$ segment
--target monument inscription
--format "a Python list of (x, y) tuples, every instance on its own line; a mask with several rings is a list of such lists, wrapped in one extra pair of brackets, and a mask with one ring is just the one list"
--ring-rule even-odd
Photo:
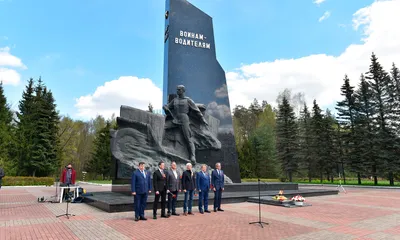
[(209, 49), (211, 48), (211, 44), (203, 41), (205, 41), (205, 38), (203, 34), (202, 34), (191, 32), (184, 31), (180, 30), (179, 33), (179, 37), (175, 37), (175, 44), (179, 44), (187, 46), (191, 46), (201, 48)]

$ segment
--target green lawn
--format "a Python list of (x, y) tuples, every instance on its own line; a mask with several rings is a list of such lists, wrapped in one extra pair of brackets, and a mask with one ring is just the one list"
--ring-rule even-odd
[[(311, 182), (311, 183), (307, 180), (303, 179), (298, 179), (293, 181), (297, 183), (311, 184), (321, 184), (320, 180), (314, 179)], [(359, 185), (357, 179), (347, 179), (345, 184), (344, 184), (343, 180), (341, 181), (342, 185)], [(362, 183), (361, 186), (374, 186), (374, 182), (368, 179), (362, 179)], [(322, 184), (328, 185), (330, 184), (334, 185), (338, 185), (339, 183), (339, 179), (334, 179), (333, 184), (332, 182), (327, 180), (323, 180)], [(378, 186), (390, 186), (389, 181), (385, 180), (378, 180)], [(241, 180), (243, 181), (241, 182), (256, 182), (259, 180), (256, 178), (246, 178)], [(260, 179), (261, 181), (266, 182), (280, 182), (280, 180), (278, 179)], [(400, 187), (400, 182), (395, 182), (395, 187)]]
[[(315, 180), (315, 179), (311, 181), (311, 183), (307, 180), (300, 180), (296, 181), (297, 183), (312, 184), (321, 184), (320, 180)], [(358, 185), (358, 181), (355, 179), (348, 179), (345, 184), (343, 180), (341, 182), (342, 185)], [(374, 186), (374, 182), (372, 180), (363, 179), (362, 178), (361, 185), (370, 186)], [(385, 180), (378, 180), (378, 186), (390, 186), (389, 183), (389, 181)], [(324, 184), (330, 184), (337, 185), (339, 184), (339, 180), (337, 179), (333, 181), (333, 182), (325, 180), (321, 183)], [(394, 182), (395, 186), (399, 187), (400, 185), (400, 183), (398, 182)]]

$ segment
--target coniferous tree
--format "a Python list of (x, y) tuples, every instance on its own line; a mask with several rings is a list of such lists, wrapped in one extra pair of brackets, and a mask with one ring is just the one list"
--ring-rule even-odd
[(33, 176), (40, 175), (48, 170), (51, 166), (47, 159), (47, 148), (51, 143), (49, 137), (47, 122), (47, 118), (48, 116), (45, 108), (44, 91), (44, 87), (43, 83), (41, 79), (39, 79), (35, 87), (34, 108), (33, 117), (34, 129), (34, 133), (32, 137), (32, 147), (30, 163), (29, 170), (30, 170), (29, 174)]
[(298, 140), (299, 144), (298, 159), (302, 166), (307, 172), (309, 182), (311, 182), (313, 175), (315, 171), (316, 164), (314, 160), (316, 160), (312, 156), (312, 138), (311, 119), (311, 115), (306, 104), (304, 106), (300, 113), (299, 126), (299, 131)]
[(56, 108), (57, 106), (51, 90), (49, 90), (45, 87), (43, 92), (44, 104), (44, 108), (46, 112), (45, 119), (47, 123), (48, 129), (47, 128), (49, 142), (50, 144), (46, 146), (47, 158), (48, 163), (49, 161), (50, 168), (48, 169), (48, 173), (56, 172), (61, 163), (61, 154), (59, 151), (59, 147), (60, 141), (58, 133), (59, 131), (59, 127), (60, 119), (59, 114)]
[(19, 103), (19, 111), (17, 114), (18, 119), (17, 124), (17, 129), (16, 133), (18, 141), (17, 146), (18, 144), (17, 163), (18, 175), (30, 175), (30, 169), (31, 155), (33, 144), (33, 137), (35, 132), (34, 117), (34, 113), (35, 109), (34, 104), (34, 81), (31, 77), (28, 82), (26, 87), (22, 94), (22, 98)]
[(374, 52), (371, 57), (371, 62), (369, 72), (367, 72), (366, 77), (371, 88), (372, 92), (372, 98), (375, 103), (375, 109), (376, 113), (373, 118), (375, 127), (377, 144), (379, 150), (378, 155), (379, 163), (383, 165), (384, 167), (383, 171), (387, 173), (391, 185), (394, 185), (394, 178), (393, 171), (397, 169), (396, 163), (398, 147), (398, 141), (392, 125), (396, 123), (397, 114), (393, 112), (395, 107), (393, 100), (393, 88), (391, 85), (391, 80), (387, 72), (383, 68), (379, 62)]
[(323, 154), (323, 158), (325, 163), (324, 165), (324, 169), (327, 174), (327, 179), (333, 181), (334, 173), (334, 169), (337, 168), (338, 160), (339, 156), (338, 152), (338, 148), (337, 137), (335, 128), (337, 124), (336, 119), (332, 115), (329, 109), (327, 109), (325, 114), (323, 117), (323, 129), (324, 127), (323, 136), (323, 144), (321, 147), (324, 149)]
[(298, 165), (296, 157), (297, 145), (297, 130), (295, 114), (287, 98), (283, 95), (282, 101), (278, 107), (278, 111), (276, 127), (277, 148), (277, 157), (281, 164), (282, 170), (286, 173), (289, 178), (289, 181), (292, 181), (293, 173), (297, 172)]
[(2, 82), (0, 82), (0, 166), (3, 166), (3, 168), (10, 167), (12, 163), (10, 158), (11, 154), (11, 148), (13, 143), (12, 126), (12, 112), (8, 104), (5, 96)]
[(393, 82), (395, 86), (395, 96), (397, 96), (397, 100), (400, 101), (400, 72), (399, 70), (393, 62), (391, 72), (391, 77)]
[(323, 176), (325, 168), (325, 164), (326, 162), (324, 158), (324, 132), (325, 129), (324, 124), (324, 120), (323, 116), (322, 111), (316, 101), (315, 99), (313, 102), (312, 118), (311, 122), (312, 136), (312, 153), (313, 153), (312, 157), (315, 159), (316, 163), (316, 167), (319, 174), (320, 180), (322, 184), (323, 178)]
[[(338, 121), (336, 122), (337, 126), (337, 130), (336, 134), (337, 138), (338, 156), (338, 160), (339, 164), (337, 166), (337, 171), (339, 174), (339, 178), (343, 177), (344, 183), (345, 185), (346, 183), (346, 177), (344, 163), (345, 159), (344, 148), (343, 138), (342, 136), (343, 132), (341, 128), (341, 126)], [(343, 175), (341, 176), (340, 177), (340, 172)]]
[(373, 93), (368, 82), (366, 80), (363, 74), (361, 74), (359, 86), (355, 94), (356, 101), (355, 136), (356, 145), (355, 148), (358, 149), (359, 157), (362, 161), (364, 169), (369, 169), (368, 173), (372, 175), (374, 179), (374, 184), (377, 185), (378, 183), (377, 176), (378, 178), (378, 169), (379, 163), (378, 154), (379, 150), (378, 148), (379, 144), (375, 136), (375, 130), (374, 125), (373, 118), (375, 114), (375, 109), (373, 100), (372, 95)]
[(394, 186), (394, 180), (395, 174), (400, 172), (400, 97), (398, 89), (399, 85), (400, 76), (397, 68), (394, 63), (392, 66), (391, 73), (387, 80), (388, 80), (387, 86), (389, 94), (389, 122), (390, 134), (392, 137), (391, 145), (392, 144), (391, 148), (389, 151), (392, 156), (386, 164), (386, 171), (388, 172), (389, 176), (390, 185)]
[(362, 157), (361, 159), (359, 149), (356, 148), (355, 137), (355, 127), (356, 109), (355, 102), (354, 87), (350, 85), (350, 79), (345, 74), (344, 82), (341, 88), (341, 95), (345, 98), (341, 101), (337, 102), (337, 106), (338, 116), (339, 123), (342, 131), (341, 134), (342, 141), (346, 142), (343, 146), (342, 151), (344, 151), (347, 158), (346, 161), (350, 167), (353, 172), (357, 173), (358, 184), (361, 184), (361, 174), (363, 170)]
[(47, 176), (55, 171), (59, 167), (59, 163), (58, 145), (59, 141), (58, 136), (58, 130), (59, 118), (56, 109), (55, 101), (51, 92), (46, 87), (40, 78), (35, 86), (33, 79), (29, 80), (19, 105), (18, 121), (17, 126), (17, 135), (19, 138), (19, 143), (18, 166), (20, 174), (34, 176)]

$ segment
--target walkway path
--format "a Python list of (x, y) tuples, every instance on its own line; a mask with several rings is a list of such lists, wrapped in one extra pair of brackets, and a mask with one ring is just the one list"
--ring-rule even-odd
[[(37, 203), (37, 197), (54, 195), (55, 189), (51, 187), (26, 187), (24, 188), (0, 188), (0, 240), (35, 239), (91, 239), (142, 239), (157, 240), (180, 239), (203, 240), (222, 239), (243, 240), (288, 239), (292, 240), (309, 239), (339, 240), (354, 239), (400, 239), (400, 191), (396, 190), (362, 189), (349, 188), (347, 194), (341, 193), (337, 196), (314, 197), (306, 199), (314, 206), (301, 208), (285, 208), (273, 206), (262, 205), (262, 211), (263, 221), (271, 223), (263, 229), (256, 225), (249, 225), (248, 222), (257, 221), (258, 213), (258, 204), (246, 203), (224, 205), (225, 212), (221, 212), (202, 215), (195, 211), (195, 216), (182, 216), (163, 219), (133, 222), (133, 212), (117, 213), (106, 213), (85, 204), (70, 204), (70, 213), (77, 215), (69, 219), (62, 217), (58, 219), (54, 216), (65, 213), (66, 203)], [(84, 185), (88, 191), (109, 191), (111, 186), (104, 186)]]

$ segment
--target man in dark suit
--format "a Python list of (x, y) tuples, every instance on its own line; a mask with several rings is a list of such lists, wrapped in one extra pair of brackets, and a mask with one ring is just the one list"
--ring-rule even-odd
[(167, 218), (170, 216), (167, 216), (165, 212), (166, 202), (166, 195), (169, 191), (167, 188), (168, 184), (167, 183), (167, 177), (166, 173), (164, 169), (166, 164), (162, 161), (158, 163), (159, 169), (154, 172), (153, 175), (153, 184), (155, 195), (155, 199), (153, 205), (153, 219), (157, 219), (157, 207), (160, 197), (161, 199), (161, 217), (163, 218)]
[(178, 170), (177, 172), (177, 167), (175, 162), (171, 162), (171, 169), (168, 171), (167, 176), (168, 188), (169, 192), (168, 197), (168, 210), (167, 214), (170, 216), (172, 212), (172, 215), (179, 216), (179, 215), (176, 211), (176, 202), (178, 197), (178, 193), (181, 192), (181, 175)]
[(135, 219), (135, 221), (143, 220), (147, 220), (144, 216), (144, 209), (145, 211), (147, 201), (148, 193), (151, 193), (151, 178), (150, 174), (146, 171), (145, 170), (145, 165), (144, 161), (139, 163), (139, 168), (133, 172), (131, 180), (131, 188), (132, 194), (134, 197)]
[(224, 211), (225, 210), (221, 209), (221, 205), (222, 191), (224, 191), (224, 174), (222, 170), (221, 169), (221, 165), (220, 163), (216, 163), (215, 167), (216, 169), (212, 171), (211, 181), (212, 183), (214, 194), (214, 212), (220, 211)]
[[(201, 170), (201, 171), (197, 173), (196, 178), (197, 188), (199, 192), (199, 204), (198, 202), (199, 211), (202, 215), (203, 214), (205, 213), (203, 212), (211, 213), (208, 209), (208, 198), (210, 187), (210, 177), (207, 171), (207, 165), (202, 165)], [(203, 202), (204, 204), (204, 212), (203, 210)]]
[(192, 208), (194, 191), (196, 190), (195, 183), (195, 175), (192, 171), (192, 164), (187, 162), (186, 166), (187, 170), (182, 174), (182, 187), (184, 194), (184, 202), (183, 211), (185, 216), (190, 215), (194, 215), (192, 212)]

